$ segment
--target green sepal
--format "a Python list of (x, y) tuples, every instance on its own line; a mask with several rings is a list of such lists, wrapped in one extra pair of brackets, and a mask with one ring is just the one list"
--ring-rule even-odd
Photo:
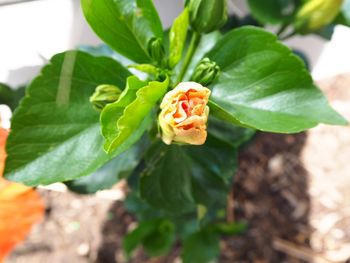
[(152, 122), (152, 110), (158, 100), (160, 100), (167, 90), (169, 83), (168, 78), (162, 82), (152, 81), (148, 83), (140, 80), (137, 77), (133, 76), (128, 78), (126, 88), (121, 95), (117, 102), (107, 105), (102, 112), (100, 121), (102, 128), (102, 133), (105, 139), (104, 149), (108, 153), (112, 153), (123, 144), (126, 143), (128, 148), (139, 139)]

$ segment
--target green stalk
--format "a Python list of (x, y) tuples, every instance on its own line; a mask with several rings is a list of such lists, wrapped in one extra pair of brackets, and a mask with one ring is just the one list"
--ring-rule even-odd
[(185, 74), (191, 61), (194, 54), (199, 43), (201, 38), (201, 34), (197, 32), (194, 31), (192, 35), (190, 45), (188, 49), (182, 66), (181, 70), (177, 79), (177, 83), (181, 82), (182, 81)]
[(286, 24), (283, 24), (276, 34), (279, 38), (285, 31), (289, 25), (290, 24), (284, 23)]
[(296, 35), (297, 35), (298, 32), (294, 31), (292, 31), (292, 32), (284, 36), (280, 37), (280, 40), (283, 41), (284, 41)]

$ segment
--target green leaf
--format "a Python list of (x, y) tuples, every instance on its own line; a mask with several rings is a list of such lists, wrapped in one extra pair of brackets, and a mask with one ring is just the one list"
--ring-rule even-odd
[(186, 147), (186, 152), (191, 161), (190, 166), (186, 167), (191, 173), (192, 194), (197, 204), (201, 204), (209, 208), (217, 208), (223, 206), (226, 202), (227, 195), (230, 190), (235, 172), (238, 166), (237, 159), (237, 149), (223, 142), (219, 139), (214, 137), (209, 134), (206, 143), (201, 146), (190, 146)]
[(119, 100), (106, 106), (101, 113), (101, 117), (102, 133), (106, 140), (104, 147), (105, 151), (109, 153), (113, 152), (123, 144), (127, 145), (126, 148), (130, 147), (133, 144), (140, 138), (152, 121), (152, 110), (157, 102), (165, 93), (168, 87), (169, 83), (168, 79), (162, 82), (153, 81), (148, 83), (140, 80), (137, 77), (133, 76), (128, 78), (127, 82), (127, 86), (125, 90), (121, 95)]
[(142, 175), (141, 173), (140, 188), (141, 197), (154, 207), (160, 209), (165, 210), (171, 213), (181, 214), (193, 210), (195, 206), (194, 200), (191, 191), (191, 161), (184, 151), (178, 146), (174, 145), (170, 146), (166, 146), (162, 143), (156, 143), (146, 156), (146, 168)]
[(187, 6), (180, 15), (175, 20), (171, 28), (169, 35), (170, 48), (169, 63), (170, 68), (173, 68), (181, 59), (184, 47), (186, 43), (187, 31), (188, 31), (189, 23), (189, 12)]
[(298, 0), (267, 0), (263, 1), (259, 0), (247, 0), (252, 14), (257, 20), (263, 24), (277, 24), (286, 22), (291, 21), (295, 12), (299, 5)]
[(170, 221), (166, 219), (153, 219), (155, 220), (144, 221), (139, 224), (136, 229), (135, 229), (126, 235), (123, 241), (123, 248), (127, 255), (130, 256), (132, 252), (140, 245), (142, 244), (146, 252), (150, 256), (158, 256), (167, 254), (171, 248), (174, 242), (175, 238), (175, 228), (174, 224)]
[(229, 145), (236, 148), (240, 146), (250, 140), (255, 134), (255, 130), (247, 128), (243, 128), (238, 126), (232, 125), (232, 124), (228, 122), (222, 121), (212, 116), (209, 119), (208, 128), (208, 132), (213, 136)]
[(146, 202), (139, 197), (138, 192), (131, 188), (131, 190), (128, 194), (124, 202), (124, 205), (128, 212), (132, 214), (136, 217), (138, 221), (143, 221), (152, 219), (162, 217), (165, 215), (163, 211), (158, 210), (152, 207)]
[(346, 120), (333, 110), (328, 104), (326, 99), (321, 92), (313, 83), (312, 79), (303, 62), (286, 47), (277, 40), (276, 36), (261, 29), (253, 27), (244, 27), (232, 31), (220, 40), (211, 52), (206, 55), (220, 66), (222, 72), (217, 82), (213, 87), (211, 98), (211, 105), (214, 105), (212, 114), (235, 124), (239, 123), (243, 126), (265, 131), (287, 133), (299, 132), (315, 126), (319, 123), (338, 125), (343, 125), (347, 124)]
[(112, 59), (103, 57), (96, 58), (82, 52), (70, 51), (56, 55), (51, 59), (50, 64), (44, 67), (40, 76), (35, 79), (28, 88), (25, 97), (15, 112), (12, 121), (11, 131), (7, 143), (7, 152), (8, 156), (6, 161), (5, 176), (9, 179), (30, 185), (47, 184), (75, 179), (90, 174), (112, 158), (103, 152), (102, 146), (104, 140), (100, 134), (99, 121), (99, 115), (92, 107), (89, 102), (89, 98), (99, 84), (109, 84), (124, 87), (126, 78), (130, 73), (118, 63)]
[(105, 165), (91, 175), (82, 177), (72, 181), (67, 182), (66, 184), (70, 190), (76, 192), (80, 194), (91, 194), (101, 190), (108, 189), (114, 185), (120, 180), (127, 177), (138, 164), (144, 147), (140, 147), (140, 144), (137, 144), (132, 147), (115, 158), (110, 161)]
[(151, 59), (148, 54), (147, 49), (149, 41), (153, 38), (158, 38), (162, 39), (163, 35), (163, 29), (158, 15), (152, 0), (81, 0), (83, 12), (88, 22), (97, 35), (105, 42), (118, 52), (136, 62), (141, 63), (149, 63)]
[(5, 104), (7, 105), (13, 110), (18, 106), (19, 102), (24, 96), (25, 92), (25, 88), (23, 87), (21, 87), (15, 90), (10, 88), (10, 87), (2, 83), (0, 83), (0, 104)]
[(215, 259), (219, 256), (220, 252), (219, 241), (219, 236), (214, 232), (205, 229), (192, 235), (183, 241), (183, 249), (181, 257), (182, 257), (183, 263), (204, 263), (215, 262)]
[(223, 204), (226, 199), (226, 195), (229, 191), (234, 173), (237, 166), (236, 157), (236, 149), (209, 135), (206, 144), (202, 146), (181, 146), (175, 145), (167, 146), (161, 143), (155, 144), (146, 156), (146, 168), (141, 176), (140, 183), (140, 189), (141, 197), (154, 207), (160, 209), (164, 210), (172, 214), (176, 213), (178, 215), (184, 213), (196, 211), (196, 204), (201, 204), (210, 207)]

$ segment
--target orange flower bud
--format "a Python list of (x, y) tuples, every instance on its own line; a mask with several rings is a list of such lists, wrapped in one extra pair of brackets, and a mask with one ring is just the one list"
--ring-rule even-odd
[(209, 112), (209, 108), (207, 105), (210, 94), (210, 90), (195, 82), (183, 82), (179, 84), (172, 90), (165, 95), (161, 104), (161, 112), (159, 116), (159, 122), (162, 132), (162, 139), (166, 144), (170, 144), (173, 142), (196, 145), (200, 145), (204, 144), (207, 136), (207, 124)]

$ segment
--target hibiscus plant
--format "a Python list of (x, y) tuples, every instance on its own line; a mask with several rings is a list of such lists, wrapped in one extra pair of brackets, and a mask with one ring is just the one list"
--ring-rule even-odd
[(307, 1), (248, 0), (256, 25), (275, 24), (278, 29), (275, 34), (258, 27), (246, 25), (244, 21), (228, 15), (227, 0), (186, 0), (182, 11), (169, 30), (164, 31), (152, 0), (80, 0), (84, 15), (91, 28), (106, 44), (96, 48), (84, 47), (55, 55), (26, 89), (26, 94), (13, 114), (11, 130), (7, 144), (5, 178), (31, 186), (44, 185), (64, 181), (71, 190), (82, 193), (90, 193), (109, 188), (122, 179), (126, 179), (130, 190), (125, 202), (126, 208), (138, 218), (140, 224), (124, 239), (124, 250), (128, 256), (140, 243), (150, 256), (167, 254), (178, 239), (183, 246), (182, 256), (183, 262), (207, 262), (219, 255), (219, 235), (244, 232), (245, 224), (225, 221), (225, 206), (237, 165), (237, 151), (258, 131), (281, 133), (295, 133), (307, 130), (321, 123), (332, 125), (346, 125), (347, 121), (331, 108), (323, 94), (314, 83), (303, 61), (279, 40), (293, 34), (319, 33), (325, 27), (345, 20), (341, 7), (342, 1), (313, 0)]

